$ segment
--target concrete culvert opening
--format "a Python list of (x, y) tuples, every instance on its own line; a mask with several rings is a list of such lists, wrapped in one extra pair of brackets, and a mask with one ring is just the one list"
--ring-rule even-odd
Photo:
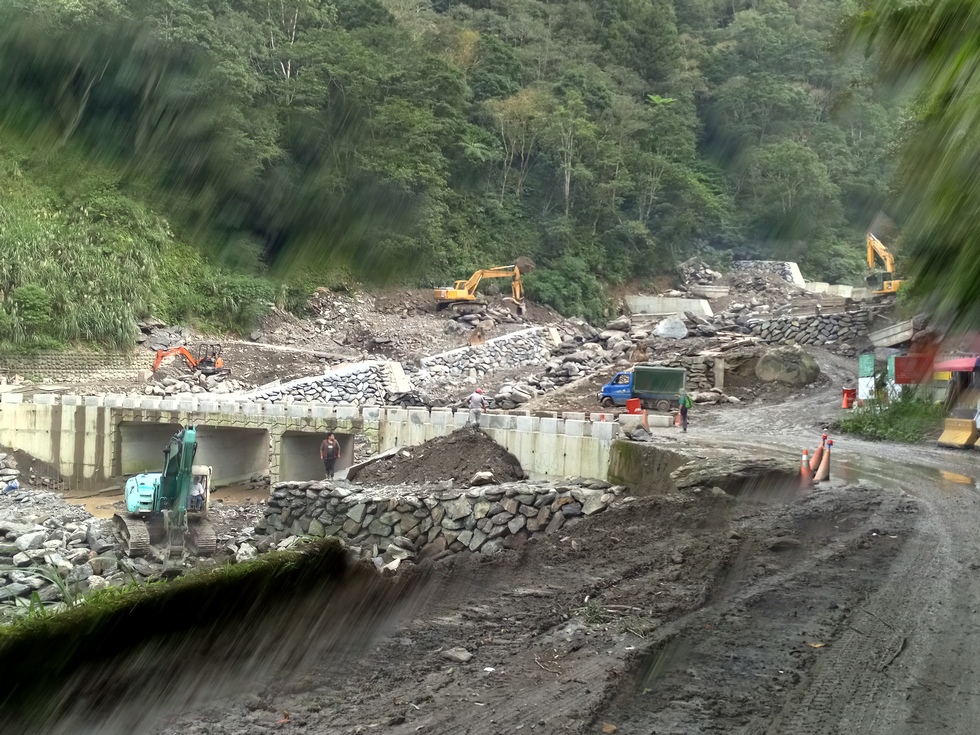
[[(325, 468), (320, 456), (320, 444), (329, 437), (329, 433), (285, 432), (282, 438), (280, 450), (280, 468), (279, 477), (280, 481), (300, 481), (319, 480), (325, 478)], [(336, 462), (334, 469), (336, 474), (354, 464), (354, 435), (334, 432), (334, 436), (340, 445), (340, 457)]]
[[(212, 486), (233, 484), (249, 480), (254, 475), (266, 475), (269, 469), (270, 441), (269, 431), (262, 429), (216, 427), (197, 425), (198, 448), (194, 463), (213, 467)], [(117, 474), (129, 476), (143, 472), (158, 472), (162, 470), (164, 461), (164, 451), (173, 435), (182, 429), (180, 424), (164, 423), (122, 423), (119, 433), (118, 461)]]

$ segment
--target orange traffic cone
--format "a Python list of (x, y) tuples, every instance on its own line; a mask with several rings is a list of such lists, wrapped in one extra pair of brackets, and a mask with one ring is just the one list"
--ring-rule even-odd
[(823, 454), (821, 463), (819, 468), (814, 476), (814, 481), (817, 482), (825, 481), (830, 479), (830, 469), (831, 449), (833, 445), (833, 440), (828, 440), (825, 450)]
[(681, 425), (681, 416), (679, 412), (675, 414), (675, 418), (674, 425), (676, 427), (680, 427)]
[(802, 488), (810, 487), (813, 483), (813, 475), (810, 467), (808, 450), (804, 449), (802, 453), (801, 467), (800, 486)]
[(825, 446), (828, 438), (828, 434), (823, 434), (820, 446), (815, 451), (810, 460), (810, 468), (812, 472), (816, 472), (820, 465)]

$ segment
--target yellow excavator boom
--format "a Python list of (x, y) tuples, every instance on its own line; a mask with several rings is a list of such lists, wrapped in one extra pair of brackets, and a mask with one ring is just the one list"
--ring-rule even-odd
[[(874, 271), (876, 255), (885, 264), (884, 272), (876, 285), (879, 287), (871, 289), (874, 295), (893, 294), (897, 292), (903, 281), (894, 279), (895, 261), (894, 257), (881, 241), (869, 232), (866, 239), (867, 247), (867, 262), (869, 271)], [(876, 279), (876, 275), (872, 275), (870, 279)]]

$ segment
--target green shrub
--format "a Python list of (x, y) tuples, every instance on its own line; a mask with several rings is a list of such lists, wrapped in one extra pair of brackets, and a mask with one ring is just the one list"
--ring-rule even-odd
[(853, 410), (851, 414), (838, 420), (837, 427), (842, 432), (856, 435), (864, 439), (873, 441), (882, 440), (910, 443), (916, 443), (938, 433), (945, 416), (945, 410), (942, 404), (920, 399), (913, 396), (899, 399), (886, 404), (875, 401), (865, 402), (864, 406)]

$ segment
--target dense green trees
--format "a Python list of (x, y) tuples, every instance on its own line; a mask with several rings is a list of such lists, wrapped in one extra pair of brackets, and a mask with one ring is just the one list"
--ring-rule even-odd
[(385, 276), (429, 284), (467, 275), (471, 269), (529, 256), (540, 265), (527, 284), (532, 293), (569, 313), (598, 315), (604, 306), (601, 285), (659, 274), (695, 251), (796, 258), (811, 276), (847, 279), (859, 272), (863, 229), (885, 201), (886, 153), (897, 116), (866, 87), (854, 86), (867, 72), (862, 57), (835, 59), (827, 49), (842, 3), (726, 0), (465, 0), (161, 0), (0, 1), (0, 110), (5, 126), (49, 145), (83, 150), (123, 172), (117, 186), (166, 214), (182, 238), (207, 244), (209, 259), (256, 273), (267, 263), (282, 272), (315, 273), (344, 265), (361, 278)]

